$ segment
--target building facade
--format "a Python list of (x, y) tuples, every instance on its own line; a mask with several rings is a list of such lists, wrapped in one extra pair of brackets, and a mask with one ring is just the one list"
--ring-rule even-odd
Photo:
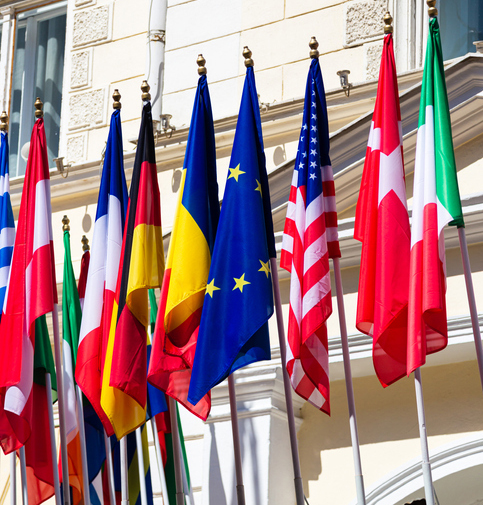
[[(156, 152), (165, 246), (167, 250), (176, 205), (197, 78), (196, 56), (205, 56), (215, 123), (220, 200), (224, 189), (245, 72), (242, 50), (245, 45), (253, 51), (277, 244), (279, 250), (300, 129), (311, 36), (317, 36), (327, 97), (342, 256), (341, 263), (363, 472), (368, 504), (399, 505), (424, 495), (420, 459), (420, 447), (413, 377), (405, 378), (383, 390), (373, 371), (371, 338), (357, 332), (355, 322), (361, 244), (353, 239), (354, 217), (375, 97), (383, 37), (383, 16), (388, 7), (394, 18), (394, 35), (403, 128), (406, 187), (410, 213), (422, 69), (428, 22), (426, 3), (422, 0), (316, 0), (309, 3), (292, 0), (168, 0), (165, 41), (154, 40), (148, 28), (161, 0), (62, 0), (58, 2), (0, 0), (1, 27), (0, 68), (0, 100), (9, 117), (11, 193), (14, 212), (18, 214), (36, 95), (43, 99), (50, 162), (57, 279), (62, 290), (62, 215), (70, 217), (73, 265), (79, 275), (82, 234), (91, 239), (114, 89), (120, 89), (126, 176), (130, 180), (141, 113), (141, 81), (153, 78), (149, 70), (156, 51), (164, 51), (162, 91), (153, 95), (163, 113), (171, 115), (169, 129), (159, 119)], [(457, 233), (453, 229), (446, 231), (449, 346), (429, 359), (422, 372), (429, 441), (436, 495), (440, 504), (474, 505), (483, 503), (483, 403)], [(478, 308), (483, 319), (483, 56), (473, 43), (483, 39), (483, 2), (479, 0), (446, 0), (438, 4), (457, 167)], [(272, 360), (248, 367), (235, 373), (247, 504), (295, 504), (276, 320), (270, 320)], [(328, 321), (332, 416), (327, 416), (293, 395), (305, 494), (310, 505), (326, 504), (355, 505), (355, 483), (337, 308), (334, 291), (334, 313)], [(212, 413), (205, 424), (184, 411), (182, 417), (196, 505), (235, 505), (236, 495), (227, 384), (214, 388)], [(0, 504), (9, 499), (8, 463), (0, 456)], [(279, 270), (284, 316), (288, 318), (289, 282), (287, 272)], [(342, 89), (338, 71), (348, 70), (349, 89)], [(156, 503), (162, 503), (157, 473), (153, 472)], [(64, 173), (58, 172), (54, 158), (63, 158)]]

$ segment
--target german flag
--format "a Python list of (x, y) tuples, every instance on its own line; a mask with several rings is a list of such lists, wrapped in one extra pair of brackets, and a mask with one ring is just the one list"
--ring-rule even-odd
[(141, 125), (133, 171), (128, 208), (128, 217), (124, 234), (117, 288), (105, 363), (101, 396), (101, 404), (112, 424), (118, 439), (134, 430), (144, 422), (147, 392), (146, 372), (147, 368), (147, 327), (149, 323), (148, 298), (148, 289), (161, 286), (164, 270), (164, 256), (161, 226), (160, 199), (155, 159), (151, 104), (146, 102), (143, 108)]

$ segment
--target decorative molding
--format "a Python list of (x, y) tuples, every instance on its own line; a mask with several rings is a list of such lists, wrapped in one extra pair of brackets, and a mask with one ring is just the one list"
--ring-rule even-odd
[(107, 88), (102, 88), (82, 93), (72, 94), (69, 98), (69, 120), (68, 127), (69, 131), (86, 128), (90, 128), (102, 126), (106, 124), (106, 109), (105, 104), (106, 102)]
[(71, 135), (67, 137), (66, 153), (65, 157), (67, 163), (77, 163), (85, 160), (86, 156), (87, 148), (87, 132), (80, 135)]
[(70, 88), (74, 90), (90, 87), (92, 78), (92, 48), (71, 53), (71, 73)]
[(84, 8), (90, 6), (92, 6), (96, 4), (96, 0), (75, 0), (75, 8), (77, 9)]
[(79, 11), (74, 14), (73, 31), (73, 47), (75, 48), (87, 45), (106, 42), (111, 38), (111, 17), (112, 10), (110, 4), (97, 7)]
[(345, 9), (345, 45), (348, 46), (358, 45), (375, 37), (383, 35), (383, 15), (387, 9), (386, 0), (365, 0), (361, 1), (355, 1), (347, 3)]

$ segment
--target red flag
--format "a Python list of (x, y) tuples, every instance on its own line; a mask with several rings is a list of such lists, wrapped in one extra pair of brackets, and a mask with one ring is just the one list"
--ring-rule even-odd
[(42, 482), (32, 481), (29, 487), (29, 498), (32, 503), (40, 503), (53, 494), (53, 479), (50, 442), (48, 435), (48, 415), (46, 405), (45, 388), (34, 383), (35, 320), (53, 309), (57, 301), (52, 234), (49, 168), (43, 119), (38, 119), (33, 128), (22, 196), (8, 291), (0, 329), (0, 388), (4, 388), (4, 410), (13, 432), (10, 439), (2, 439), (2, 447), (7, 451), (26, 443), (27, 470)]
[(79, 301), (80, 299), (81, 308), (83, 308), (84, 300), (85, 296), (88, 273), (90, 258), (90, 251), (87, 249), (83, 254), (81, 261), (80, 275), (79, 276), (78, 285)]
[(357, 204), (354, 237), (362, 242), (362, 247), (356, 325), (361, 332), (373, 335), (373, 360), (376, 373), (383, 386), (387, 386), (406, 375), (409, 270), (410, 230), (406, 199), (401, 130), (401, 120), (392, 34), (385, 34), (377, 96), (369, 138), (359, 198)]

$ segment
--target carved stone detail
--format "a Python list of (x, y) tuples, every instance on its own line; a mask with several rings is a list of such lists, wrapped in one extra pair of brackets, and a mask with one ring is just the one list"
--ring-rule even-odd
[(71, 60), (71, 88), (85, 87), (89, 85), (89, 73), (90, 55), (90, 51), (81, 51), (72, 53)]
[(384, 24), (383, 19), (383, 15), (387, 9), (386, 0), (365, 0), (363, 1), (354, 1), (347, 4), (346, 11), (346, 45), (355, 44), (379, 35), (383, 35)]
[(75, 8), (81, 8), (94, 5), (96, 4), (96, 0), (75, 0)]
[(383, 41), (364, 45), (364, 64), (365, 80), (370, 80), (377, 79), (379, 75), (381, 57), (383, 46)]
[(106, 94), (104, 89), (99, 89), (88, 92), (76, 94), (70, 96), (69, 103), (70, 116), (68, 130), (72, 130), (81, 128), (98, 126), (105, 123), (105, 117), (104, 113), (105, 107), (105, 98)]
[(86, 134), (82, 134), (68, 137), (67, 141), (66, 152), (66, 161), (69, 163), (77, 163), (81, 161), (84, 161), (86, 157), (85, 153), (86, 149)]
[(90, 44), (107, 40), (109, 36), (109, 18), (110, 10), (109, 6), (105, 5), (91, 9), (79, 11), (74, 14), (73, 37), (73, 43), (74, 47)]

